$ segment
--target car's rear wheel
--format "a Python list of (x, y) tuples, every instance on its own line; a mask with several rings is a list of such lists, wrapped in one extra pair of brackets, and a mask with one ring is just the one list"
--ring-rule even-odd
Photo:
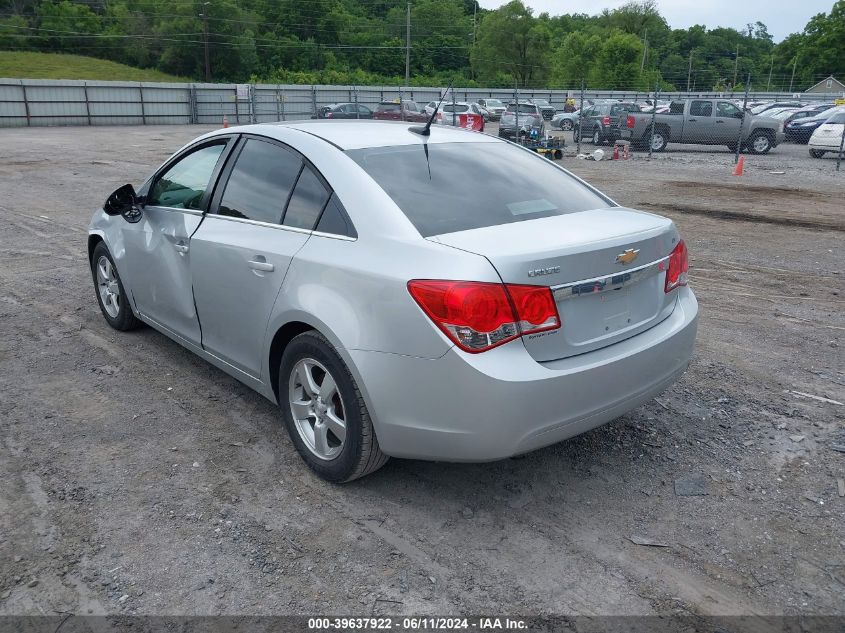
[(811, 149), (810, 148), (809, 153), (812, 158), (817, 158), (817, 159), (821, 158), (827, 153), (823, 150)]
[(599, 145), (602, 143), (603, 139), (600, 131), (597, 127), (593, 132), (592, 143), (595, 145)]
[(142, 324), (134, 315), (128, 302), (128, 298), (114, 262), (106, 245), (101, 241), (95, 247), (92, 255), (91, 264), (92, 275), (95, 286), (97, 298), (102, 314), (109, 325), (115, 329), (122, 331), (128, 331), (136, 328)]
[(312, 470), (325, 480), (332, 482), (348, 482), (374, 472), (387, 462), (388, 457), (381, 452), (366, 405), (351, 373), (331, 343), (316, 331), (308, 331), (294, 338), (287, 346), (282, 356), (279, 375), (279, 401), (289, 434), (300, 455)]
[(668, 144), (668, 139), (664, 131), (658, 128), (651, 133), (646, 143), (646, 147), (650, 146), (653, 152), (661, 152), (665, 150)]
[(569, 119), (563, 119), (560, 125), (562, 130), (567, 131), (571, 131), (573, 128), (573, 122)]

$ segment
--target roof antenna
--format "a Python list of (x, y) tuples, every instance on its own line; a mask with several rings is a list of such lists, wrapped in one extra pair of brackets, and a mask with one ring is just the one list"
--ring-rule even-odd
[(410, 132), (418, 134), (426, 137), (430, 135), (430, 128), (446, 95), (451, 91), (453, 80), (452, 80), (447, 88), (446, 92), (441, 95), (440, 99), (429, 120), (425, 126), (412, 126), (408, 128)]

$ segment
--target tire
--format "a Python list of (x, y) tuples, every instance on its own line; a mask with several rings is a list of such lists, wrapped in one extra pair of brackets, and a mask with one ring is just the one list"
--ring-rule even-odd
[(602, 139), (601, 131), (597, 128), (595, 128), (592, 137), (592, 143), (597, 146), (602, 144), (603, 142), (603, 137)]
[(661, 128), (656, 128), (652, 134), (649, 130), (643, 140), (643, 141), (647, 149), (651, 147), (652, 151), (657, 152), (664, 152), (668, 144), (668, 136), (665, 130)]
[(573, 126), (573, 122), (569, 119), (565, 119), (561, 120), (560, 125), (561, 130), (565, 131), (569, 131), (573, 130), (574, 124)]
[[(329, 482), (340, 483), (352, 481), (376, 471), (390, 459), (382, 453), (365, 403), (358, 387), (348, 368), (330, 342), (318, 332), (311, 330), (298, 335), (288, 344), (281, 358), (278, 387), (280, 408), (290, 437), (304, 461), (319, 476)], [(326, 378), (333, 378), (335, 388), (324, 402), (319, 392), (326, 384)], [(334, 433), (343, 429), (343, 439)], [(296, 420), (294, 410), (304, 417)]]
[(748, 152), (752, 154), (766, 154), (772, 149), (772, 140), (770, 134), (764, 131), (758, 131), (753, 133), (745, 143)]
[(813, 158), (819, 159), (823, 157), (825, 155), (826, 151), (822, 150), (812, 149), (809, 150), (809, 155)]
[(135, 329), (141, 325), (141, 321), (136, 318), (128, 302), (125, 290), (112, 257), (104, 242), (100, 241), (94, 249), (91, 260), (91, 271), (98, 303), (104, 318), (111, 327), (120, 331), (127, 331)]

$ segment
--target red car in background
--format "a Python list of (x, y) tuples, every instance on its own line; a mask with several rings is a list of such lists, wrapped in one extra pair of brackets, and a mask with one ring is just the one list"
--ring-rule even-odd
[(378, 120), (422, 122), (428, 122), (429, 116), (423, 111), (421, 111), (415, 101), (406, 100), (401, 102), (397, 101), (383, 102), (379, 103), (373, 113), (372, 118)]

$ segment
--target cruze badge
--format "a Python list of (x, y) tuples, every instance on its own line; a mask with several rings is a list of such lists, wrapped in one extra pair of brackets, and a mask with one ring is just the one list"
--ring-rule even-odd
[(616, 263), (626, 265), (631, 263), (636, 260), (639, 254), (639, 249), (628, 249), (623, 252), (617, 255), (615, 261)]
[(560, 266), (553, 266), (551, 267), (534, 269), (528, 271), (528, 276), (533, 277), (552, 274), (560, 272), (561, 268)]

